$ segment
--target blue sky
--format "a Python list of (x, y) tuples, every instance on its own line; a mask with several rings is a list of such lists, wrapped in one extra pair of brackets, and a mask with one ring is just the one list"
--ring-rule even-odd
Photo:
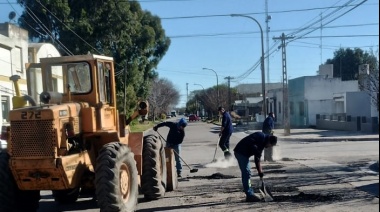
[[(201, 68), (210, 68), (217, 72), (219, 84), (227, 83), (226, 77), (232, 77), (231, 86), (248, 83), (261, 83), (261, 74), (260, 65), (256, 66), (261, 56), (261, 36), (258, 24), (249, 18), (228, 16), (232, 14), (243, 14), (255, 18), (260, 24), (263, 30), (264, 51), (267, 52), (267, 41), (270, 47), (269, 66), (265, 60), (265, 78), (267, 82), (282, 82), (282, 58), (280, 50), (276, 50), (280, 43), (272, 38), (279, 37), (283, 33), (288, 36), (293, 35), (298, 38), (287, 44), (286, 52), (288, 80), (299, 77), (315, 75), (319, 65), (329, 59), (338, 48), (360, 48), (364, 50), (373, 49), (378, 55), (379, 43), (379, 0), (229, 0), (140, 0), (142, 8), (161, 18), (163, 27), (166, 33), (171, 39), (171, 46), (157, 69), (159, 76), (170, 79), (182, 95), (178, 106), (184, 106), (188, 92), (201, 89), (201, 85), (206, 89), (216, 85), (216, 76), (214, 72)], [(14, 8), (19, 8), (14, 0), (0, 0), (0, 22), (8, 22), (8, 14)], [(268, 14), (272, 17), (268, 22), (270, 30), (267, 36), (266, 9), (265, 5), (266, 1), (268, 6)]]

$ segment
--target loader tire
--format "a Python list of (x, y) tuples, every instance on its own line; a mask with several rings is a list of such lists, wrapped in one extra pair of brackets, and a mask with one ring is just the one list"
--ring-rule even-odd
[(61, 204), (67, 204), (76, 202), (79, 196), (80, 189), (78, 186), (77, 188), (62, 190), (52, 190), (53, 198), (54, 196), (55, 201)]
[(101, 212), (107, 212), (134, 211), (136, 207), (138, 196), (138, 174), (133, 152), (131, 151), (129, 147), (118, 142), (112, 142), (104, 145), (100, 151), (96, 161), (95, 178), (96, 191), (95, 192)]
[(15, 212), (21, 211), (30, 212), (36, 212), (39, 206), (40, 195), (39, 191), (32, 190), (28, 191), (19, 190), (9, 167), (9, 157), (8, 153), (4, 152), (0, 152), (0, 211)]
[(166, 188), (167, 178), (166, 162), (164, 146), (163, 147), (162, 141), (153, 135), (149, 135), (144, 137), (143, 144), (143, 163), (142, 174), (141, 189), (145, 199), (148, 200), (155, 200), (164, 197)]

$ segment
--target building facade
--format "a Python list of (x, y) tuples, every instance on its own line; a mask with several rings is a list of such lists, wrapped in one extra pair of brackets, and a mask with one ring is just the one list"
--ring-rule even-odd
[(18, 81), (22, 95), (27, 95), (26, 74), (26, 63), (35, 63), (39, 62), (39, 59), (45, 57), (56, 57), (61, 55), (56, 48), (51, 44), (45, 43), (28, 43), (28, 33), (26, 30), (22, 29), (15, 25), (8, 23), (1, 23), (0, 26), (0, 95), (1, 99), (0, 128), (1, 130), (1, 126), (8, 123), (8, 117), (9, 111), (13, 108), (12, 99), (15, 94), (14, 86), (10, 78), (13, 75), (17, 75), (21, 77)]

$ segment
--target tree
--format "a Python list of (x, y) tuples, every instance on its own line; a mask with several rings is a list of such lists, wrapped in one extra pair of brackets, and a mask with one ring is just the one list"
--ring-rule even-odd
[(122, 109), (127, 98), (126, 106), (129, 113), (133, 110), (137, 102), (135, 100), (139, 97), (145, 98), (148, 94), (150, 81), (158, 75), (154, 70), (167, 51), (170, 44), (170, 40), (166, 35), (161, 25), (161, 21), (157, 16), (153, 16), (150, 12), (142, 10), (140, 4), (136, 1), (120, 1), (116, 0), (100, 1), (76, 0), (61, 1), (39, 0), (18, 0), (18, 3), (25, 8), (25, 9), (18, 21), (21, 27), (29, 31), (29, 35), (31, 40), (39, 42), (50, 42), (58, 48), (62, 55), (95, 53), (114, 57), (115, 63), (115, 70), (122, 72), (124, 77), (117, 77), (117, 96), (123, 98), (118, 100), (119, 110)]
[[(366, 75), (359, 76), (359, 78), (363, 78), (359, 81), (359, 89), (368, 93), (369, 97), (370, 95), (372, 105), (376, 107), (378, 112), (379, 110), (379, 62), (377, 59), (375, 65), (371, 66), (369, 66), (369, 73), (370, 74)], [(376, 57), (371, 49), (370, 54), (370, 55), (376, 58)]]
[(168, 112), (170, 106), (178, 104), (180, 97), (179, 92), (174, 86), (172, 82), (167, 79), (163, 78), (159, 79), (159, 77), (152, 82), (152, 85), (150, 91), (150, 95), (148, 96), (148, 100), (150, 107), (150, 113), (152, 117), (153, 120), (155, 120), (157, 115)]
[(342, 81), (353, 80), (358, 80), (358, 73), (359, 65), (365, 64), (369, 64), (371, 68), (378, 66), (376, 62), (377, 58), (367, 52), (365, 52), (359, 48), (352, 49), (348, 48), (345, 49), (341, 48), (334, 52), (334, 58), (326, 60), (325, 64), (333, 64), (333, 71), (334, 69), (333, 77), (341, 77)]
[[(226, 108), (226, 110), (229, 110), (230, 106), (231, 105), (228, 105), (229, 100), (228, 97), (228, 87), (229, 86), (221, 84), (223, 85), (219, 85), (219, 101), (216, 100), (218, 96), (216, 86), (209, 88), (205, 90), (196, 90), (191, 93), (189, 101), (187, 103), (188, 107), (190, 111), (196, 111), (196, 106), (197, 106), (196, 102), (198, 101), (202, 102), (202, 104), (204, 108), (209, 114), (209, 115), (214, 114), (218, 114), (218, 110), (217, 110), (219, 106), (222, 106)], [(236, 92), (237, 92), (235, 88), (231, 88), (231, 100), (233, 103), (236, 99)], [(217, 105), (217, 102), (219, 102), (220, 105)]]

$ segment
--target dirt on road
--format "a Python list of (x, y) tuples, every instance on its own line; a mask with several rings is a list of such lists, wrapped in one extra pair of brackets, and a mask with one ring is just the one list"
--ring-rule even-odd
[[(279, 156), (275, 162), (262, 162), (265, 175), (264, 179), (274, 198), (274, 202), (266, 202), (246, 203), (243, 191), (237, 160), (225, 161), (219, 149), (217, 154), (218, 162), (211, 163), (217, 138), (218, 127), (205, 124), (192, 124), (186, 128), (186, 139), (182, 147), (182, 156), (190, 166), (198, 169), (198, 173), (190, 173), (184, 165), (184, 175), (179, 181), (179, 187), (175, 191), (167, 193), (164, 198), (156, 201), (148, 202), (141, 199), (137, 207), (139, 212), (164, 211), (179, 211), (196, 212), (213, 211), (217, 212), (246, 211), (341, 211), (379, 211), (378, 188), (378, 170), (370, 173), (361, 171), (359, 167), (355, 167), (355, 163), (337, 166), (333, 163), (322, 164), (316, 168), (309, 164), (317, 163), (320, 159), (311, 157), (302, 159), (292, 158), (291, 153), (285, 157)], [(259, 179), (251, 157), (252, 183), (255, 193), (259, 194)], [(357, 186), (352, 182), (369, 180), (377, 179), (373, 185)], [(244, 135), (235, 133), (231, 139), (231, 150), (235, 145)], [(279, 150), (286, 148), (287, 142), (280, 142)], [(371, 192), (369, 188), (377, 187), (377, 194)]]

